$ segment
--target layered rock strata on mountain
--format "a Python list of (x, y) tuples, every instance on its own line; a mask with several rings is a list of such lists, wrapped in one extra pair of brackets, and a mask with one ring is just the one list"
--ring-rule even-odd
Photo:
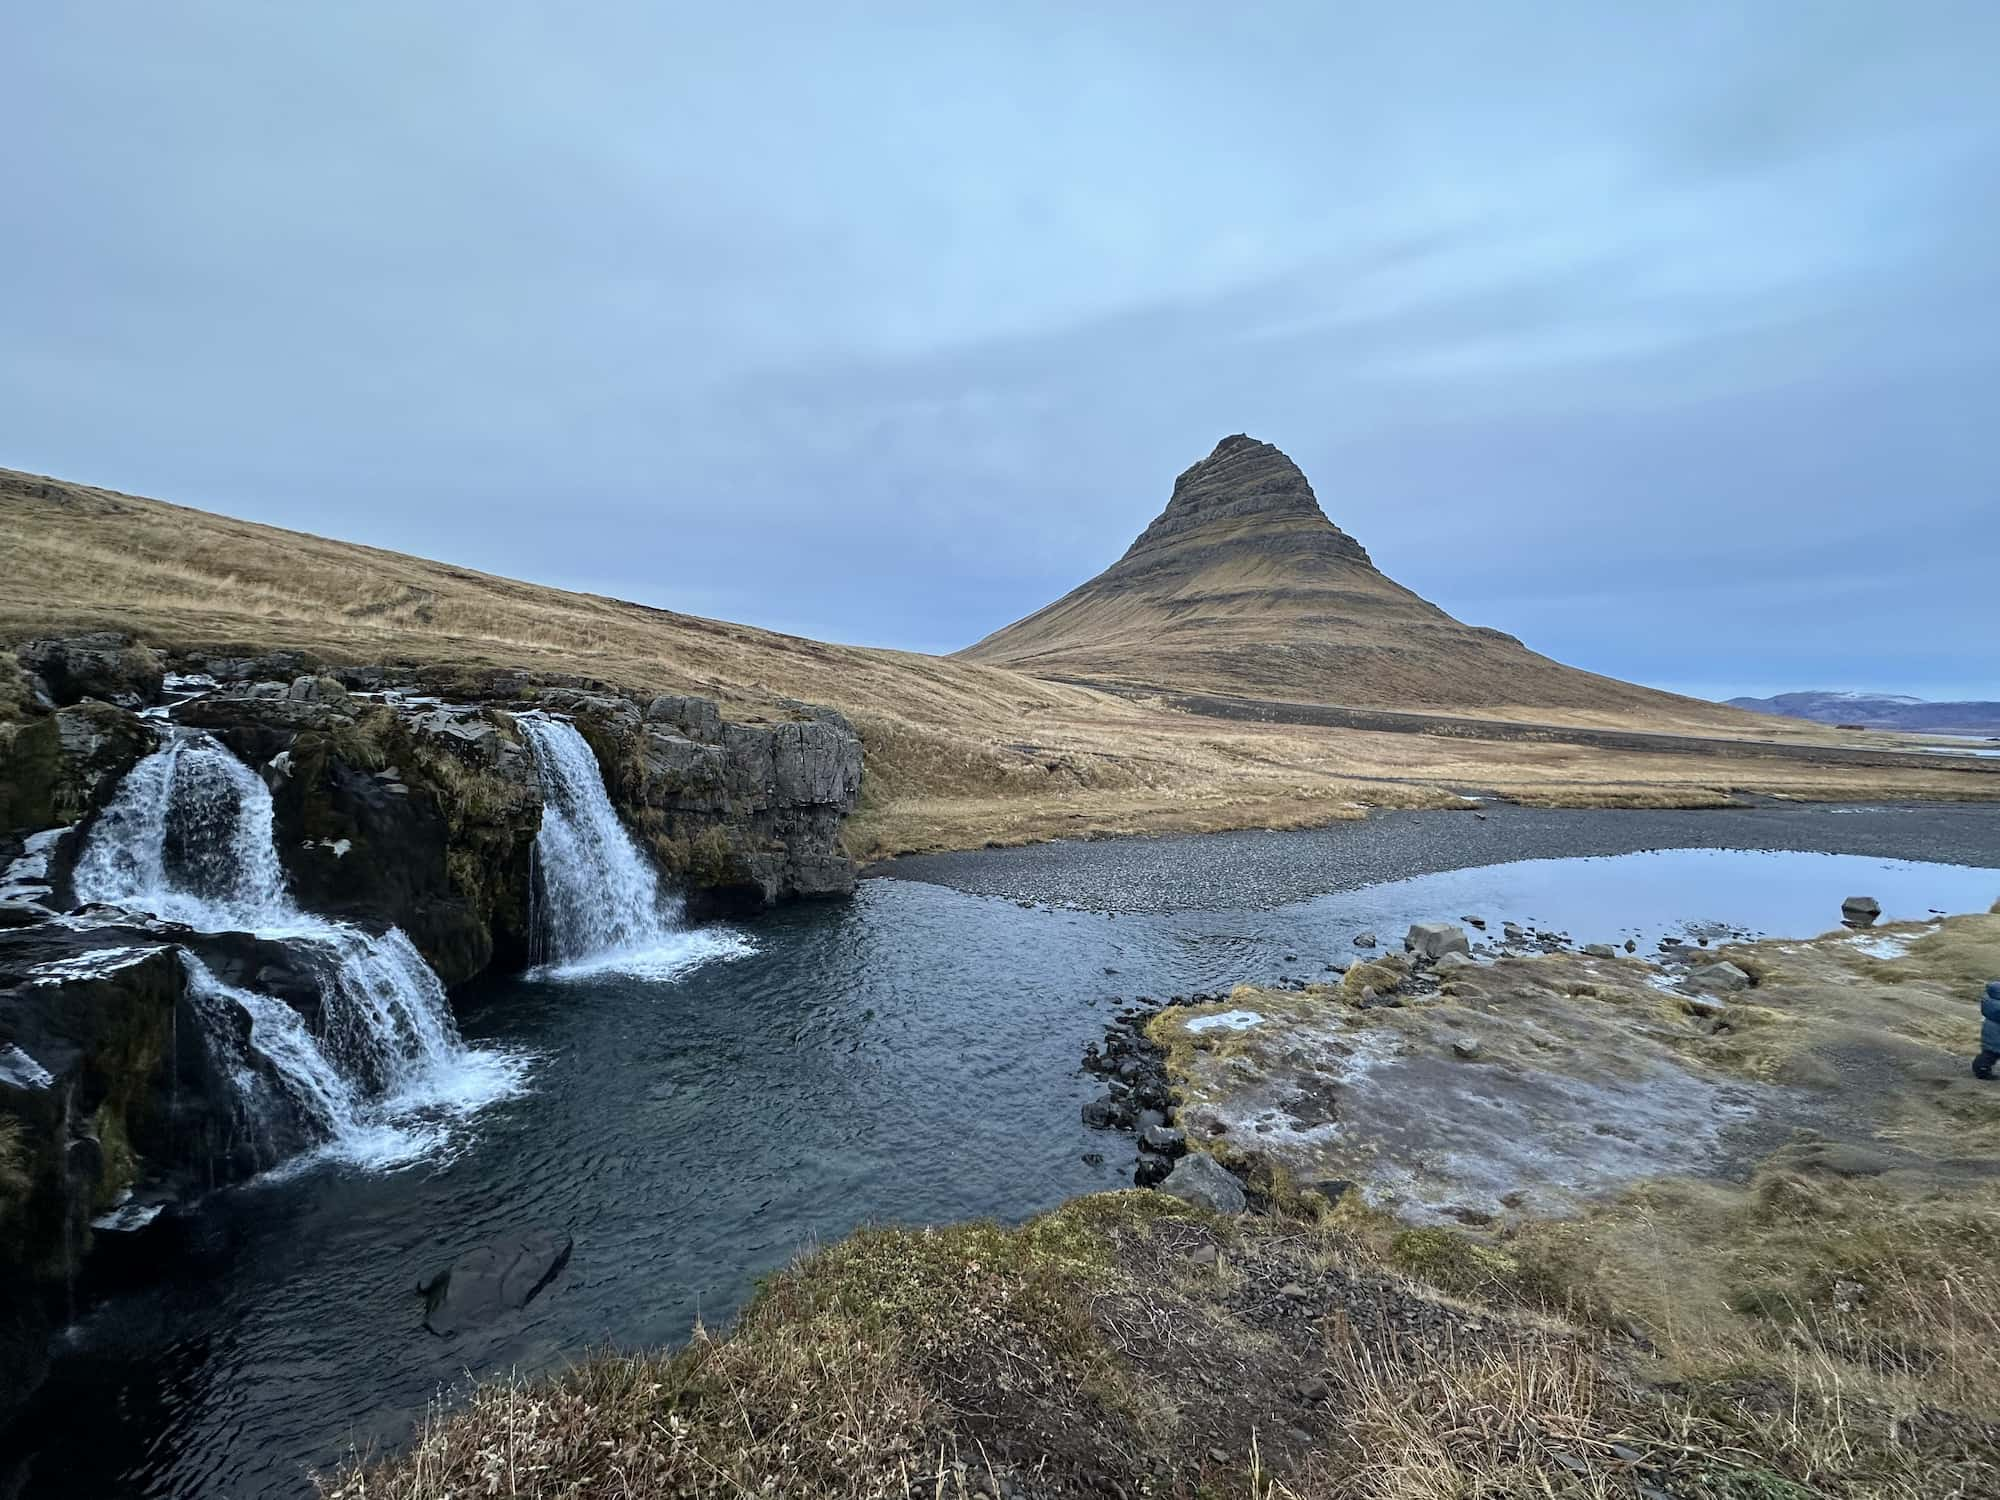
[[(1303, 471), (1277, 447), (1238, 433), (1179, 475), (1166, 508), (1110, 568), (1048, 606), (965, 649), (966, 658), (1053, 678), (1084, 680), (1116, 687), (1197, 691), (1313, 703), (1466, 709), (1507, 705), (1619, 711), (1652, 710), (1724, 720), (1729, 711), (1583, 672), (1538, 655), (1501, 631), (1465, 625), (1379, 571), (1362, 545), (1328, 519)], [(1430, 546), (1476, 546), (1476, 538), (1440, 537)]]

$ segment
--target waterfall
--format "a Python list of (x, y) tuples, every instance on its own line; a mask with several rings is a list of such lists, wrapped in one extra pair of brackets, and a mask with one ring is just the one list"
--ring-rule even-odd
[(516, 719), (532, 749), (545, 802), (535, 847), (537, 943), (551, 973), (563, 976), (610, 970), (664, 979), (706, 958), (748, 951), (742, 940), (728, 933), (685, 931), (680, 899), (662, 893), (655, 867), (624, 828), (610, 800), (594, 752), (573, 724), (538, 713)]
[(78, 898), (145, 911), (207, 932), (291, 927), (303, 919), (290, 902), (272, 835), (273, 803), (263, 781), (208, 735), (175, 735), (130, 771), (98, 821), (73, 875)]
[(393, 928), (379, 935), (306, 913), (291, 899), (273, 839), (273, 801), (262, 779), (208, 735), (177, 731), (129, 773), (96, 825), (73, 873), (77, 897), (142, 911), (209, 933), (242, 931), (285, 942), (303, 957), (319, 989), (316, 1027), (281, 1000), (224, 983), (193, 955), (186, 957), (192, 995), (212, 1051), (236, 1086), (244, 1128), (273, 1143), (299, 1135), (351, 1160), (382, 1165), (424, 1153), (438, 1140), (437, 1115), (465, 1113), (515, 1089), (520, 1079), (520, 1060), (467, 1049), (459, 1038), (440, 982), (405, 935)]

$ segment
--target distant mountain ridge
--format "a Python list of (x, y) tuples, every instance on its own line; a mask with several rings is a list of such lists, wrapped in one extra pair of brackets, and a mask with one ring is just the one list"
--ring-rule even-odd
[(1841, 691), (1802, 691), (1761, 698), (1742, 696), (1725, 700), (1728, 705), (1753, 712), (1802, 718), (1824, 723), (1919, 733), (2000, 734), (2000, 702), (1968, 701), (1933, 702), (1912, 696)]
[(1583, 671), (1537, 654), (1503, 631), (1465, 624), (1379, 571), (1361, 544), (1328, 519), (1301, 468), (1272, 444), (1236, 433), (1178, 476), (1166, 507), (1112, 566), (1056, 601), (965, 649), (960, 657), (1048, 678), (1318, 704), (1439, 710), (1518, 709), (1647, 716), (1692, 727), (1746, 729), (1732, 710)]

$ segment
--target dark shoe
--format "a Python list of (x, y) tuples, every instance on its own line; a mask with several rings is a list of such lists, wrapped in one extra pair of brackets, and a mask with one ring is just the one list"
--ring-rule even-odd
[(1988, 1050), (1978, 1054), (1972, 1065), (1972, 1073), (1975, 1078), (1989, 1081), (1993, 1079), (1995, 1065), (2000, 1062), (2000, 1053)]

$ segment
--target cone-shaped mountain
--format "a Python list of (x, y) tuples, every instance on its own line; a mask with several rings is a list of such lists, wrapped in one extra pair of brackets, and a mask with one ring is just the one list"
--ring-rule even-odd
[(1279, 448), (1238, 433), (1178, 477), (1166, 508), (1113, 566), (1048, 606), (962, 651), (966, 658), (1045, 676), (1306, 702), (1447, 709), (1514, 707), (1612, 711), (1667, 710), (1683, 718), (1694, 702), (1569, 667), (1534, 653), (1503, 632), (1465, 625), (1377, 570), (1362, 545), (1327, 519), (1304, 473)]

